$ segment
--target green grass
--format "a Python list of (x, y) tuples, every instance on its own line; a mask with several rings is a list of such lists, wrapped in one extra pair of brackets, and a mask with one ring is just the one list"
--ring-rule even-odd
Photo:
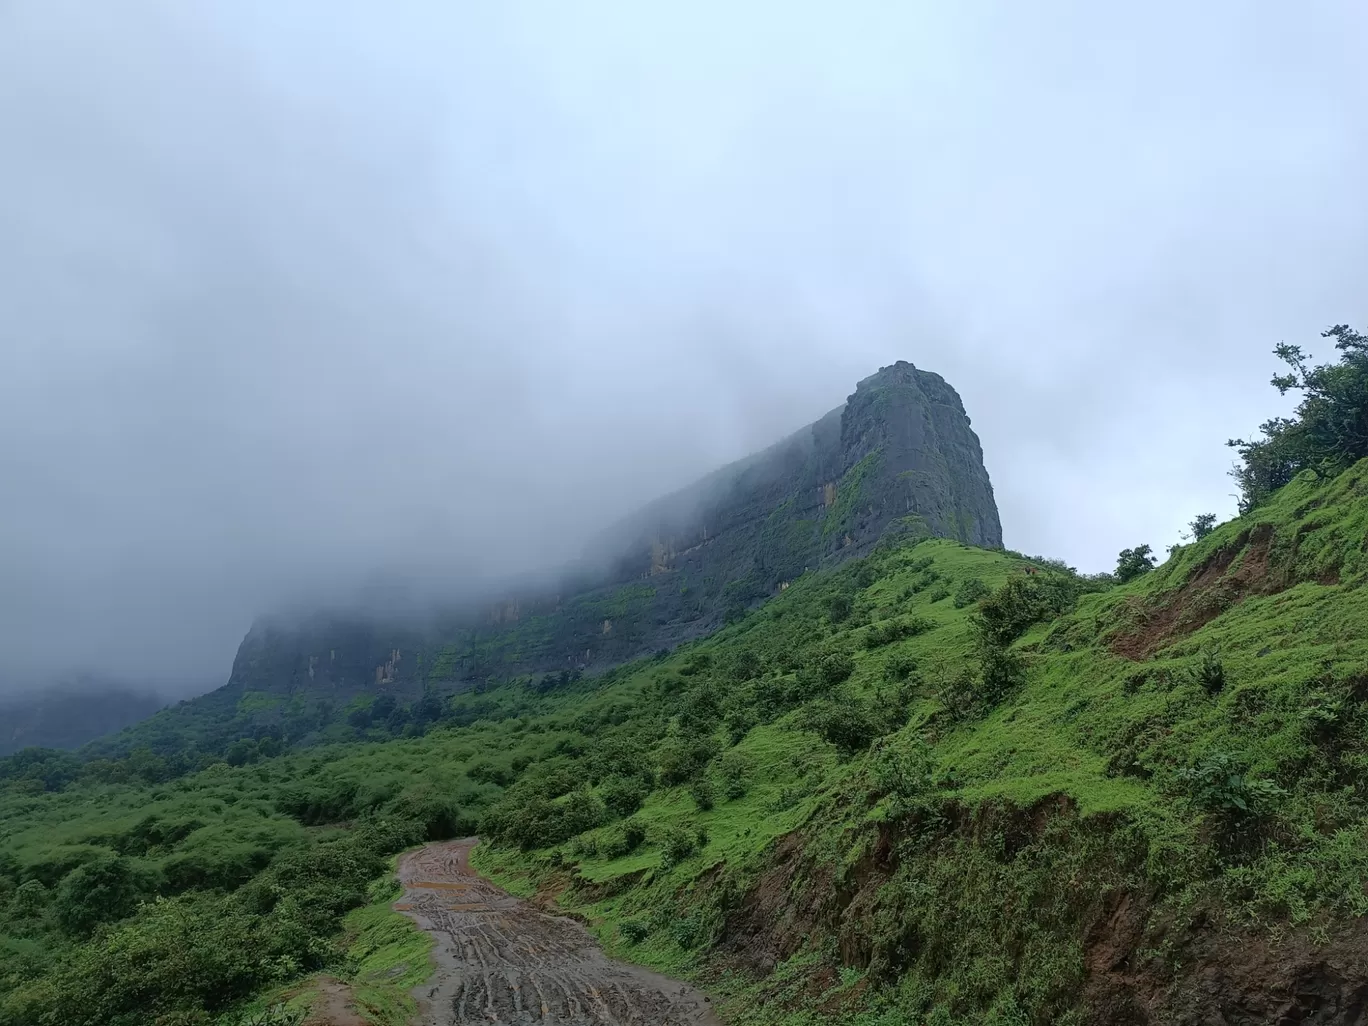
[[(37, 1026), (51, 983), (67, 979), (105, 941), (63, 928), (63, 882), (90, 859), (119, 859), (142, 884), (175, 901), (225, 895), (250, 907), (267, 883), (292, 896), (288, 860), (396, 822), (428, 836), (485, 832), (474, 863), (516, 894), (550, 894), (589, 923), (610, 953), (708, 984), (737, 1023), (1081, 1022), (1088, 929), (1106, 914), (1105, 895), (1134, 894), (1169, 930), (1318, 931), (1368, 914), (1368, 804), (1368, 554), (1368, 464), (1324, 483), (1301, 477), (1255, 513), (1224, 525), (1131, 584), (1108, 589), (1066, 576), (1077, 596), (1068, 611), (1030, 626), (1013, 644), (1021, 679), (993, 701), (958, 701), (983, 675), (974, 607), (953, 602), (969, 580), (995, 590), (1024, 577), (1025, 558), (942, 540), (913, 541), (836, 569), (802, 575), (777, 597), (712, 636), (596, 677), (537, 684), (523, 680), (449, 700), (442, 726), (423, 737), (312, 748), (235, 769), (222, 764), (158, 785), (77, 781), (47, 789), (38, 776), (13, 777), (0, 793), (0, 941), (10, 956), (0, 974), (0, 1026)], [(427, 973), (427, 940), (390, 909), (389, 876), (365, 894), (347, 896), (337, 917), (320, 923), (294, 979), (322, 969), (348, 979), (378, 1025), (405, 1021), (409, 990)], [(1188, 968), (1156, 934), (1137, 941), (1134, 964), (1180, 983)], [(123, 906), (101, 930), (159, 929), (153, 910)], [(1225, 685), (1204, 688), (1198, 669), (1218, 657)], [(774, 946), (775, 964), (736, 955), (748, 947)], [(638, 786), (639, 808), (610, 805)], [(232, 994), (210, 1012), (242, 1006)]]

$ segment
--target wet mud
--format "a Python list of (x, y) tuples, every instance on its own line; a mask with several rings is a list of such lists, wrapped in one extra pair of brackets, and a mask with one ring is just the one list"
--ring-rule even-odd
[(471, 868), (468, 857), (476, 839), (431, 844), (402, 858), (399, 866), (404, 895), (394, 906), (435, 937), (434, 959), (438, 967), (432, 979), (415, 992), (420, 1004), (419, 1026), (439, 1026), (555, 1024), (561, 1026), (722, 1026), (706, 997), (692, 986), (606, 957), (582, 925), (568, 918), (550, 915), (494, 886)]

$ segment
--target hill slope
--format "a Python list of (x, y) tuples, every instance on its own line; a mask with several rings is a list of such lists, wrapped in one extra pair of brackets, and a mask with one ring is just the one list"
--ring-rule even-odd
[[(979, 444), (957, 393), (940, 376), (900, 361), (859, 382), (846, 404), (784, 441), (654, 503), (606, 532), (554, 588), (539, 587), (426, 624), (320, 612), (301, 620), (261, 619), (244, 638), (226, 686), (99, 747), (117, 755), (141, 745), (182, 760), (221, 752), (238, 739), (339, 740), (356, 735), (347, 719), (381, 700), (387, 720), (393, 703), (410, 706), (414, 714), (393, 724), (395, 734), (425, 717), (417, 705), (424, 694), (480, 688), (527, 673), (578, 673), (616, 665), (708, 633), (785, 588), (804, 571), (864, 555), (881, 539), (939, 536), (990, 547), (1002, 544), (999, 518)], [(185, 739), (195, 739), (195, 751), (185, 752)]]
[[(1368, 991), (1368, 809), (1362, 793), (1368, 778), (1368, 462), (1326, 483), (1303, 475), (1254, 513), (1225, 525), (1132, 584), (1105, 590), (1062, 569), (944, 539), (886, 544), (864, 559), (806, 575), (746, 618), (677, 651), (590, 677), (525, 678), (445, 701), (438, 726), (422, 738), (315, 749), (147, 786), (92, 763), (66, 784), (36, 763), (2, 763), (0, 898), (10, 953), (0, 984), (0, 1024), (145, 1022), (148, 1012), (220, 1011), (299, 972), (330, 966), (373, 994), (374, 1021), (396, 1023), (403, 995), (386, 997), (376, 955), (348, 961), (330, 940), (345, 910), (368, 901), (357, 875), (378, 872), (383, 853), (425, 837), (485, 834), (476, 861), (511, 887), (555, 898), (590, 921), (613, 953), (708, 982), (736, 1023), (1357, 1023)], [(235, 971), (230, 980), (207, 970), (173, 986), (152, 976), (161, 950)], [(207, 906), (221, 925), (185, 951), (173, 912)], [(365, 929), (396, 929), (377, 906)], [(130, 897), (155, 893), (167, 900), (139, 907)]]

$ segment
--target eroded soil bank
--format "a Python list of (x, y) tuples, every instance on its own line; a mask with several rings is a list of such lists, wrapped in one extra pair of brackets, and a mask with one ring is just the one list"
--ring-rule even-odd
[(554, 1023), (563, 1026), (626, 1026), (631, 1023), (658, 1026), (722, 1026), (704, 995), (692, 987), (642, 968), (608, 959), (583, 927), (571, 919), (546, 914), (484, 880), (469, 866), (469, 851), (478, 841), (472, 839), (435, 843), (404, 856), (399, 866), (404, 895), (395, 907), (435, 936), (436, 975), (417, 991), (421, 1026)]

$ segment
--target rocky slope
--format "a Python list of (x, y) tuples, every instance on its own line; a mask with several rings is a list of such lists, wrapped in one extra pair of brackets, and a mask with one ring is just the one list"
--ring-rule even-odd
[(411, 696), (428, 683), (448, 688), (528, 673), (610, 665), (702, 634), (743, 609), (780, 591), (804, 571), (867, 553), (881, 538), (931, 535), (987, 547), (1001, 546), (1001, 527), (980, 445), (956, 391), (939, 376), (900, 361), (861, 381), (845, 405), (783, 441), (651, 505), (603, 534), (554, 595), (543, 590), (509, 598), (437, 630), (319, 616), (303, 625), (261, 621), (244, 640), (230, 679), (241, 690), (350, 696), (364, 690), (389, 689)]
[(203, 753), (267, 729), (289, 741), (315, 736), (379, 695), (410, 705), (429, 690), (439, 694), (486, 686), (527, 674), (588, 672), (668, 648), (707, 633), (786, 588), (803, 573), (866, 554), (880, 541), (906, 541), (934, 535), (989, 548), (1001, 546), (1001, 526), (980, 444), (957, 393), (942, 377), (900, 361), (861, 381), (845, 404), (768, 449), (725, 467), (605, 530), (554, 587), (538, 586), (477, 607), (449, 612), (425, 624), (320, 612), (303, 619), (261, 618), (239, 647), (228, 684), (107, 745), (114, 752), (145, 742), (160, 751), (191, 732)]

